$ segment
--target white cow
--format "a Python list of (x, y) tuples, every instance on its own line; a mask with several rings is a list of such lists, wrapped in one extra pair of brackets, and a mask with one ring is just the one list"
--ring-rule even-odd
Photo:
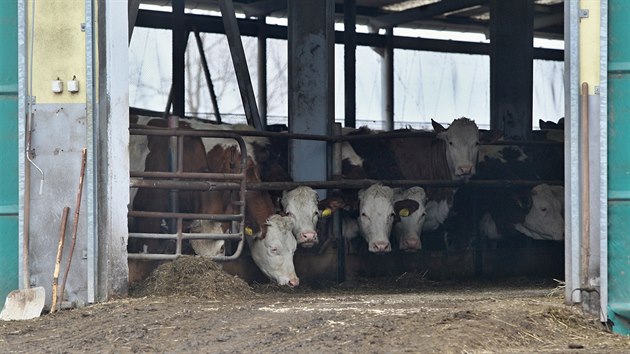
[(283, 191), (281, 202), (285, 214), (293, 219), (294, 225), (292, 232), (296, 238), (299, 245), (306, 248), (310, 248), (318, 243), (318, 236), (316, 228), (320, 216), (327, 217), (331, 212), (322, 212), (318, 206), (318, 194), (311, 187), (301, 186), (289, 191)]
[(409, 251), (418, 250), (422, 248), (420, 235), (422, 231), (426, 216), (425, 207), (427, 198), (423, 188), (417, 186), (406, 189), (395, 189), (394, 202), (406, 200), (415, 200), (418, 204), (418, 209), (406, 216), (402, 215), (399, 222), (394, 223), (392, 230), (392, 236), (398, 241), (399, 249)]
[(392, 188), (379, 184), (375, 184), (366, 189), (361, 189), (358, 193), (358, 211), (359, 215), (356, 219), (347, 217), (343, 218), (343, 234), (345, 238), (350, 239), (360, 235), (368, 242), (368, 251), (376, 253), (385, 253), (391, 251), (391, 244), (389, 240), (393, 224), (400, 219), (400, 215), (410, 215), (418, 209), (419, 203), (413, 200), (407, 199), (401, 200), (394, 203), (394, 193)]
[(515, 230), (528, 237), (540, 240), (552, 240), (559, 241), (564, 239), (564, 219), (563, 215), (564, 205), (564, 188), (560, 186), (552, 186), (541, 184), (528, 191), (525, 197), (513, 195), (509, 192), (501, 191), (496, 194), (509, 194), (505, 196), (484, 197), (490, 205), (486, 205), (487, 210), (483, 213), (479, 223), (479, 230), (482, 235), (491, 240), (501, 240), (511, 230)]
[(265, 275), (280, 285), (286, 285), (294, 287), (299, 285), (299, 279), (296, 274), (293, 261), (293, 257), (297, 247), (297, 242), (292, 232), (294, 226), (293, 219), (288, 216), (282, 216), (275, 214), (269, 217), (261, 230), (252, 232), (252, 236), (247, 238), (253, 260)]
[(532, 202), (531, 207), (523, 222), (515, 225), (515, 229), (528, 236), (534, 239), (560, 241), (564, 239), (564, 188), (561, 186), (550, 186), (545, 184), (541, 184), (533, 188), (531, 194)]
[(432, 124), (437, 137), (446, 143), (446, 157), (451, 174), (453, 179), (464, 179), (468, 178), (476, 173), (476, 165), (479, 148), (479, 130), (475, 122), (467, 118), (462, 117), (453, 121), (451, 125), (447, 128), (432, 120)]

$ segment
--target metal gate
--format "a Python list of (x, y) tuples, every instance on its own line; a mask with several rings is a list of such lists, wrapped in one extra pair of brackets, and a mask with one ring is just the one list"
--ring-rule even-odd
[(8, 293), (18, 287), (18, 147), (18, 76), (17, 53), (18, 49), (17, 2), (13, 1), (0, 1), (0, 165), (2, 169), (0, 173), (0, 223), (0, 268), (2, 272), (0, 279), (0, 299), (4, 299)]
[[(236, 248), (230, 255), (210, 257), (216, 261), (226, 261), (233, 260), (239, 257), (244, 246), (243, 232), (244, 228), (246, 177), (247, 153), (246, 145), (242, 137), (236, 133), (221, 131), (197, 130), (182, 130), (174, 128), (163, 129), (157, 128), (131, 128), (129, 134), (134, 135), (161, 136), (172, 137), (170, 146), (172, 166), (171, 172), (131, 171), (131, 180), (130, 187), (135, 188), (167, 189), (171, 191), (172, 206), (177, 204), (177, 195), (179, 190), (200, 191), (210, 191), (229, 190), (238, 192), (230, 194), (234, 197), (231, 201), (232, 205), (237, 206), (240, 212), (233, 214), (216, 214), (180, 213), (175, 206), (171, 212), (142, 211), (134, 210), (128, 213), (129, 217), (166, 219), (174, 221), (173, 233), (129, 233), (129, 239), (145, 239), (176, 240), (176, 251), (170, 254), (141, 252), (128, 254), (128, 259), (153, 260), (172, 260), (182, 255), (182, 241), (192, 239), (238, 241)], [(183, 159), (185, 137), (213, 137), (234, 139), (238, 144), (241, 152), (240, 173), (222, 173), (184, 172)], [(210, 220), (218, 222), (232, 222), (231, 233), (186, 233), (183, 228), (184, 220)], [(226, 252), (230, 252), (230, 248), (226, 247)]]

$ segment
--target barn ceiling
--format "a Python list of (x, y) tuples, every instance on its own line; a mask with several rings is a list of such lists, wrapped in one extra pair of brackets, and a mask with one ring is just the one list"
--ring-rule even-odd
[[(401, 27), (488, 33), (490, 15), (489, 10), (489, 0), (356, 0), (357, 23), (369, 25), (374, 28)], [(564, 7), (563, 0), (533, 0), (535, 4), (534, 26), (535, 37), (562, 39), (563, 35)], [(236, 9), (250, 16), (256, 17), (266, 15), (285, 16), (287, 0), (233, 0)], [(218, 0), (186, 0), (186, 7), (193, 9), (218, 10)], [(139, 0), (144, 4), (170, 6), (172, 0)], [(343, 16), (344, 6), (344, 0), (336, 0), (336, 11), (339, 17)]]

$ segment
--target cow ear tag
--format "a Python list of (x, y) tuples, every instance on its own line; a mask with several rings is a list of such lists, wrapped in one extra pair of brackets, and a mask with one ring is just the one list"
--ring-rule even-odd
[(332, 214), (332, 210), (329, 208), (325, 208), (322, 212), (322, 216), (324, 217), (328, 217)]
[(247, 236), (253, 236), (253, 229), (250, 227), (245, 227), (244, 232)]
[(399, 215), (402, 217), (406, 217), (410, 215), (409, 209), (405, 208), (404, 208), (399, 211)]

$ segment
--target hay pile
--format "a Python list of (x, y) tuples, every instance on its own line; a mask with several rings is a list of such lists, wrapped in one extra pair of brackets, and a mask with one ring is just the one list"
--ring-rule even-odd
[(191, 256), (183, 256), (171, 262), (164, 263), (157, 267), (147, 279), (131, 287), (130, 293), (133, 297), (156, 296), (189, 296), (208, 299), (222, 299), (226, 298), (243, 299), (250, 298), (255, 295), (247, 283), (238, 277), (227, 274), (221, 269), (220, 265), (206, 258)]

